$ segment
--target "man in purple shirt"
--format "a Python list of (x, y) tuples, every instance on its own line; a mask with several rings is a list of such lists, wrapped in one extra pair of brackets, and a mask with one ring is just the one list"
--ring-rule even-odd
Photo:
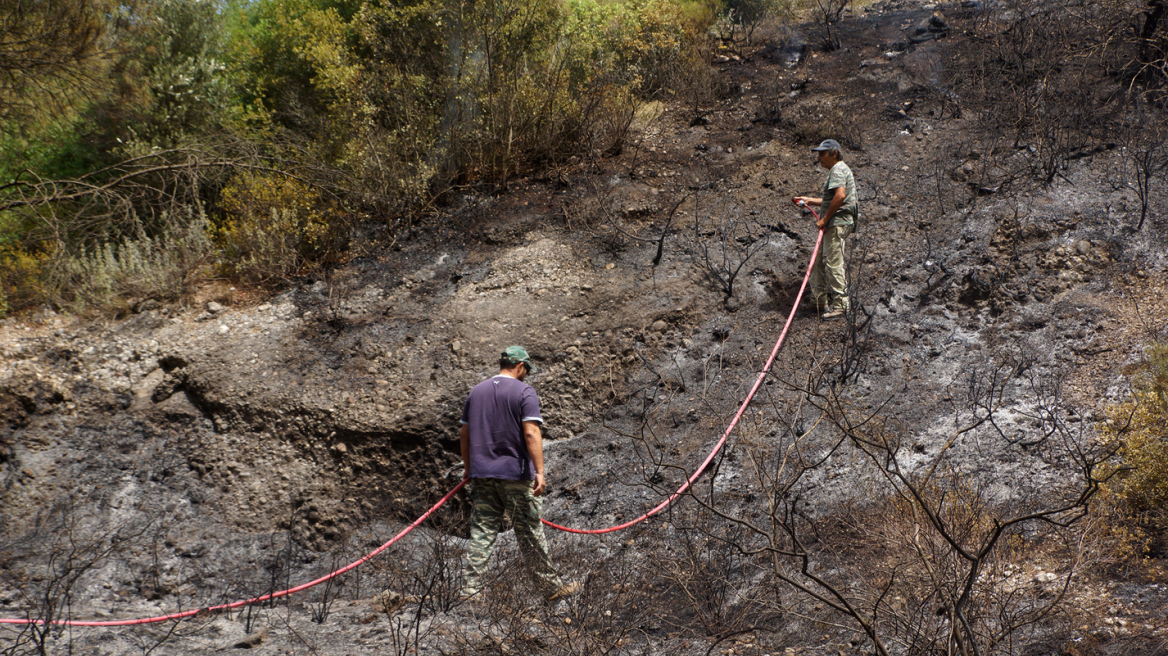
[(475, 386), (466, 399), (461, 420), (460, 443), (466, 478), (470, 478), (470, 495), (473, 508), (461, 598), (473, 599), (481, 592), (485, 573), (506, 513), (510, 515), (520, 550), (526, 560), (537, 591), (552, 602), (575, 593), (579, 587), (578, 582), (563, 583), (551, 563), (541, 522), (543, 493), (546, 486), (538, 396), (532, 387), (522, 381), (535, 369), (526, 350), (518, 346), (510, 346), (501, 354), (499, 374)]

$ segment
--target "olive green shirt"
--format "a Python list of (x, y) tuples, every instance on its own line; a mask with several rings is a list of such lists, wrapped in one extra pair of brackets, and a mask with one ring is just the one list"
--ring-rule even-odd
[(842, 161), (838, 161), (830, 170), (823, 189), (822, 211), (826, 211), (835, 195), (835, 189), (842, 187), (845, 189), (845, 199), (843, 204), (832, 217), (829, 227), (848, 225), (853, 225), (858, 212), (858, 204), (854, 177), (849, 167)]

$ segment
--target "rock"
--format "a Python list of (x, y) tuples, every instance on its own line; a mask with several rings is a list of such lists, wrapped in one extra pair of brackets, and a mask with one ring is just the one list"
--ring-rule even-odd
[(222, 323), (217, 330), (218, 335), (225, 335), (231, 330), (228, 326)]
[(805, 60), (810, 50), (810, 46), (804, 43), (798, 44), (791, 44), (780, 48), (776, 48), (773, 55), (773, 59), (787, 68), (795, 68)]
[(931, 16), (917, 24), (909, 40), (914, 43), (921, 43), (929, 40), (942, 38), (948, 34), (950, 28), (940, 12), (934, 12)]
[(405, 597), (399, 593), (389, 590), (385, 590), (376, 596), (371, 603), (371, 607), (377, 612), (382, 612), (390, 616), (405, 605)]
[(668, 324), (663, 320), (659, 319), (654, 322), (650, 325), (650, 330), (657, 332), (663, 332), (668, 329)]
[(461, 344), (459, 340), (452, 341), (451, 348), (452, 352), (456, 354), (460, 353), (462, 349)]
[(225, 307), (219, 303), (215, 301), (209, 301), (206, 305), (206, 309), (208, 313), (214, 314), (218, 314), (224, 311)]
[(657, 198), (659, 191), (652, 187), (641, 184), (623, 186), (614, 191), (612, 198), (613, 209), (622, 216), (630, 219), (650, 215), (660, 210), (660, 204)]
[(153, 310), (160, 309), (161, 305), (156, 299), (145, 299), (137, 304), (133, 309), (134, 313), (139, 314)]
[(233, 643), (233, 647), (239, 649), (249, 649), (257, 647), (263, 643), (269, 635), (269, 628), (265, 628), (261, 630)]
[(1091, 243), (1085, 240), (1080, 240), (1076, 245), (1076, 250), (1079, 255), (1086, 255), (1090, 252), (1091, 248)]
[[(161, 368), (156, 368), (147, 375), (133, 391), (134, 397), (131, 406), (131, 411), (137, 411), (145, 409), (151, 406), (154, 402), (152, 398), (154, 392), (158, 387), (167, 377), (166, 372)], [(169, 393), (164, 394), (163, 399), (170, 395), (177, 384), (171, 386)]]

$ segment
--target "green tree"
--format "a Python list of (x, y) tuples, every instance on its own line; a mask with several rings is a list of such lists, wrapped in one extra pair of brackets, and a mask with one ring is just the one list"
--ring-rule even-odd
[(17, 112), (35, 106), (44, 98), (61, 100), (82, 81), (89, 77), (91, 64), (102, 52), (102, 40), (108, 26), (103, 17), (109, 10), (102, 0), (10, 0), (0, 5), (0, 120), (11, 119)]
[(260, 0), (256, 2), (235, 2), (230, 5), (229, 14), (231, 39), (229, 45), (230, 64), (238, 75), (243, 102), (257, 112), (269, 117), (279, 125), (304, 134), (322, 134), (319, 129), (339, 125), (351, 113), (354, 85), (359, 68), (353, 51), (356, 35), (352, 21), (359, 3), (327, 0)]

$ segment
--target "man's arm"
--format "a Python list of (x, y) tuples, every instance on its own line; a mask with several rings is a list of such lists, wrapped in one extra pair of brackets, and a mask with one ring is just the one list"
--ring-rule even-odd
[(469, 478), (470, 472), (470, 454), (469, 425), (463, 424), (460, 429), (460, 445), (461, 455), (464, 466), (464, 478)]
[(829, 222), (834, 215), (843, 205), (846, 199), (847, 192), (845, 187), (841, 186), (834, 189), (834, 195), (827, 210), (823, 212), (817, 225), (821, 230), (828, 226)]
[(535, 481), (532, 493), (536, 496), (541, 496), (546, 486), (542, 442), (542, 434), (538, 422), (526, 420), (523, 424), (524, 437), (529, 457), (531, 458), (535, 471)]

